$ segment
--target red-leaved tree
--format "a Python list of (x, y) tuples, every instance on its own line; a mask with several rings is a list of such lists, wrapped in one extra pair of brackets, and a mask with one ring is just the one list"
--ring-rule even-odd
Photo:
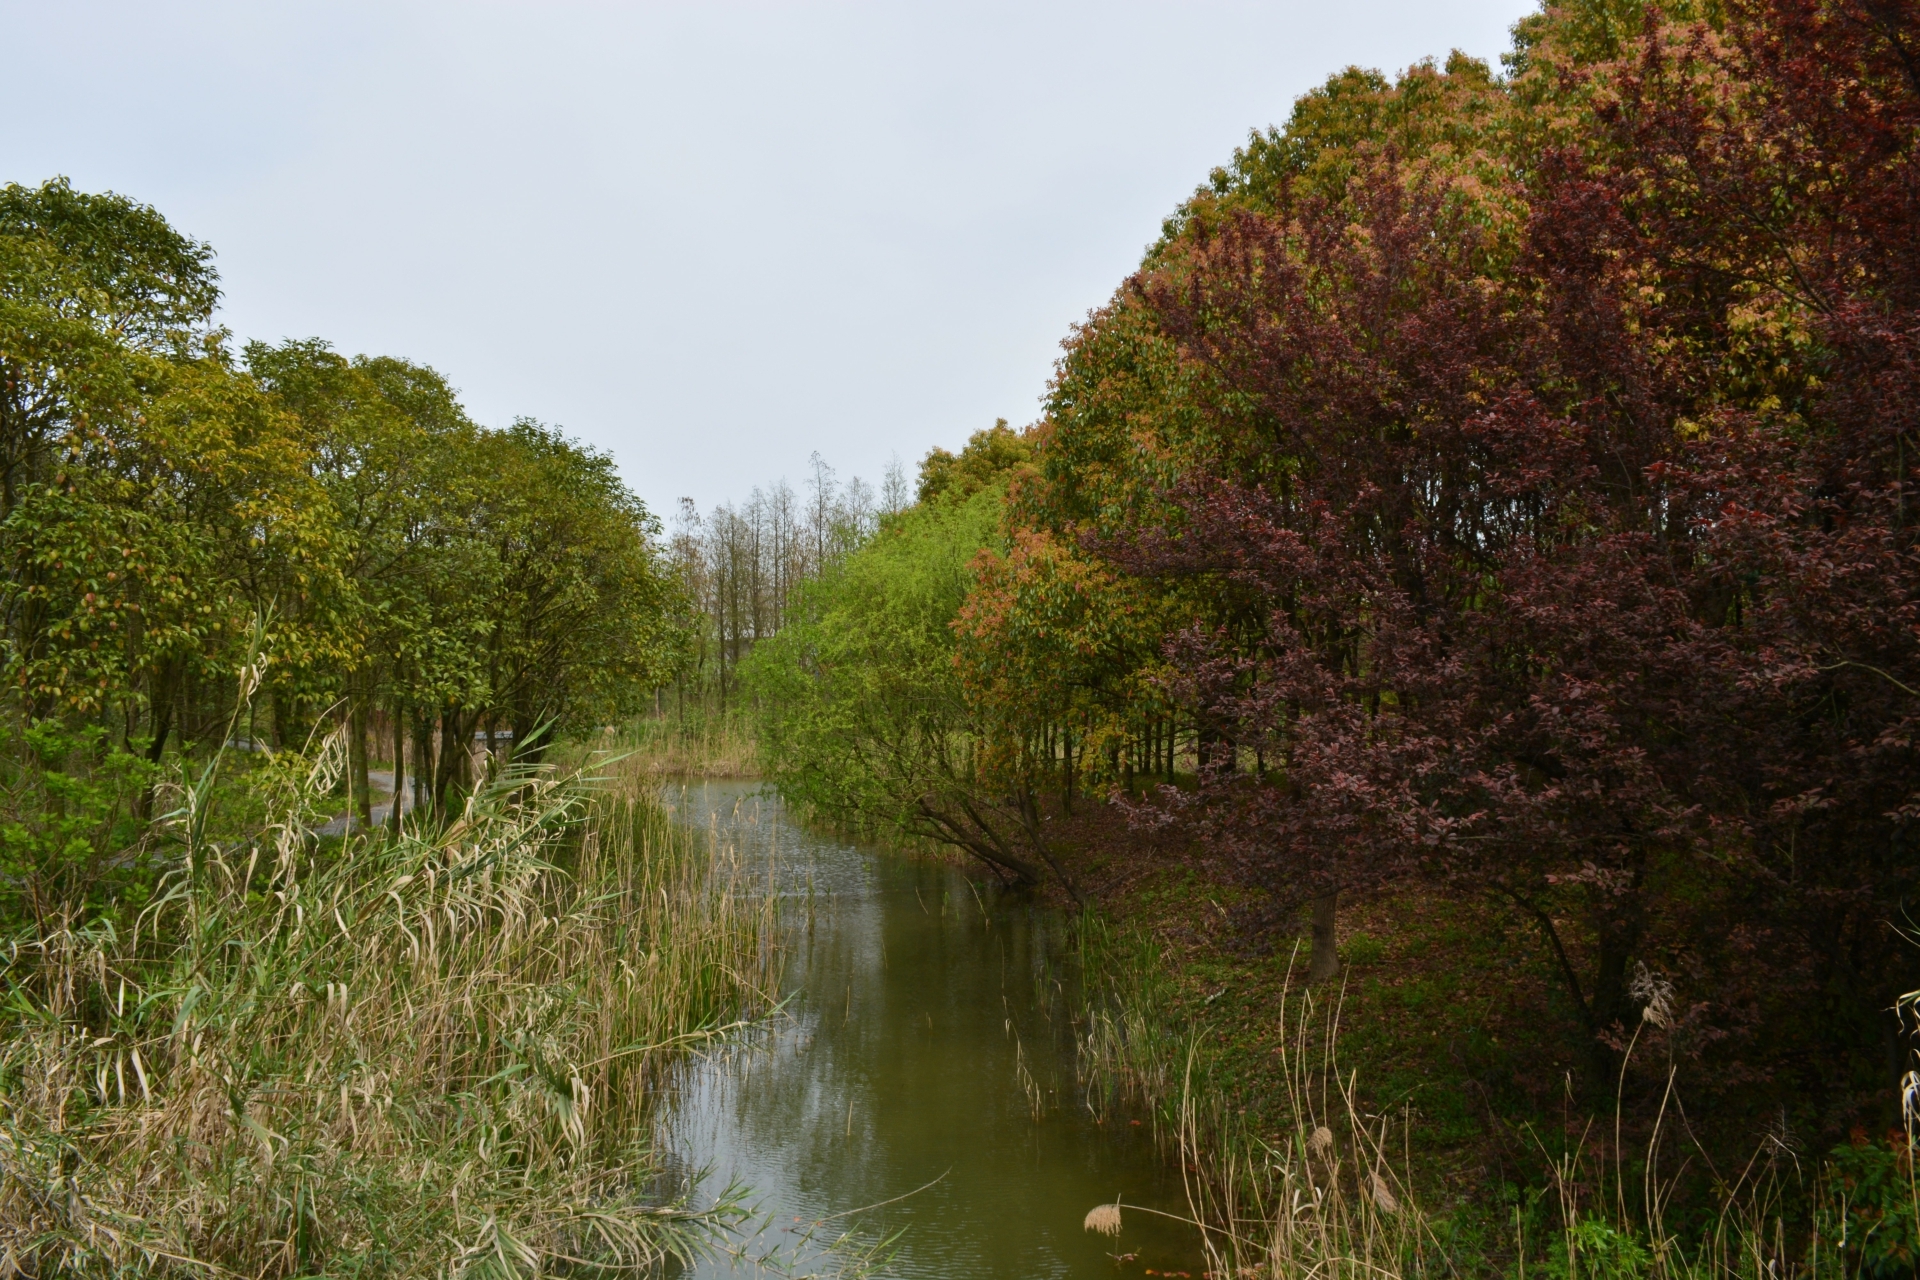
[(1192, 369), (1211, 447), (1164, 496), (1175, 519), (1095, 548), (1134, 575), (1216, 581), (1253, 607), (1188, 628), (1169, 646), (1170, 690), (1202, 726), (1203, 781), (1193, 793), (1167, 792), (1144, 820), (1193, 824), (1224, 868), (1277, 912), (1391, 884), (1500, 896), (1532, 921), (1560, 976), (1595, 1083), (1608, 1078), (1650, 992), (1666, 982), (1681, 996), (1659, 1032), (1680, 1055), (1712, 1059), (1717, 1087), (1805, 1107), (1805, 1120), (1830, 1128), (1881, 1096), (1901, 1065), (1893, 998), (1913, 982), (1911, 951), (1896, 931), (1918, 878), (1920, 569), (1907, 501), (1919, 380), (1920, 32), (1912, 5), (1779, 0), (1738, 7), (1719, 29), (1658, 22), (1619, 60), (1561, 73), (1587, 124), (1552, 135), (1493, 199), (1381, 151), (1365, 156), (1339, 199), (1279, 193), (1272, 209), (1199, 222), (1134, 285)]

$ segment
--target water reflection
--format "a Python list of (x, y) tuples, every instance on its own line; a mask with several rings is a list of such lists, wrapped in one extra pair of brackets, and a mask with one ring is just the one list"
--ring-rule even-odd
[[(1066, 1277), (1202, 1270), (1192, 1229), (1135, 1214), (1118, 1241), (1082, 1230), (1086, 1211), (1119, 1195), (1128, 1203), (1184, 1212), (1178, 1177), (1155, 1153), (1146, 1131), (1118, 1117), (1102, 1125), (1082, 1105), (1074, 1073), (1064, 919), (1016, 898), (996, 898), (957, 869), (886, 856), (801, 829), (752, 783), (687, 787), (673, 797), (683, 818), (735, 844), (758, 874), (774, 876), (785, 898), (790, 1015), (759, 1040), (692, 1063), (665, 1114), (665, 1133), (678, 1158), (710, 1169), (716, 1185), (735, 1178), (753, 1187), (781, 1236), (817, 1220), (924, 1190), (828, 1228), (854, 1222), (869, 1240), (905, 1229), (887, 1275), (906, 1277)], [(710, 1264), (700, 1276), (733, 1274)]]

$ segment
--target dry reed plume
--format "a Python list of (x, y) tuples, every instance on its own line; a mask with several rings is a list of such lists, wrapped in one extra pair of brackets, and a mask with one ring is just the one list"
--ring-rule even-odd
[[(1863, 1233), (1920, 1233), (1920, 1191), (1914, 1171), (1916, 1107), (1907, 1106), (1906, 1155), (1889, 1156), (1900, 1185), (1879, 1189), (1829, 1171), (1801, 1170), (1781, 1138), (1768, 1136), (1745, 1168), (1716, 1188), (1717, 1210), (1684, 1238), (1665, 1221), (1682, 1157), (1663, 1154), (1674, 1142), (1671, 1105), (1661, 1111), (1644, 1151), (1605, 1159), (1582, 1144), (1547, 1160), (1555, 1218), (1537, 1239), (1517, 1215), (1498, 1254), (1464, 1255), (1441, 1239), (1442, 1222), (1423, 1207), (1415, 1191), (1411, 1109), (1396, 1117), (1370, 1114), (1359, 1095), (1356, 1076), (1337, 1062), (1340, 992), (1287, 987), (1277, 1014), (1288, 1129), (1277, 1137), (1252, 1134), (1222, 1096), (1196, 1078), (1203, 1030), (1173, 1014), (1166, 971), (1143, 948), (1132, 955), (1091, 916), (1084, 923), (1088, 974), (1097, 993), (1085, 1011), (1080, 1063), (1087, 1100), (1096, 1110), (1124, 1095), (1150, 1107), (1183, 1171), (1191, 1221), (1202, 1230), (1212, 1275), (1277, 1280), (1400, 1280), (1440, 1273), (1549, 1277), (1553, 1280), (1741, 1280), (1911, 1274), (1911, 1252), (1880, 1243), (1881, 1264)], [(1657, 1027), (1668, 1014), (1672, 992), (1650, 982), (1643, 997), (1644, 1023)], [(1119, 1234), (1118, 1202), (1088, 1212), (1086, 1230)], [(1913, 1097), (1920, 1098), (1920, 1074), (1909, 1075)]]
[(221, 845), (204, 838), (207, 779), (182, 784), (168, 828), (179, 841), (179, 863), (127, 933), (84, 921), (11, 947), (5, 973), (13, 1022), (0, 1062), (0, 1274), (281, 1276), (314, 1273), (507, 1277), (569, 1271), (631, 1273), (712, 1248), (745, 1214), (732, 1188), (702, 1208), (657, 1196), (647, 1097), (674, 1048), (714, 1035), (772, 980), (772, 904), (674, 828), (628, 768), (609, 783), (515, 770), (475, 796), (453, 824), (323, 849), (310, 833), (345, 755), (337, 735), (287, 788), (278, 821), (255, 841)]
[(1118, 1200), (1114, 1203), (1097, 1206), (1088, 1212), (1083, 1222), (1083, 1230), (1111, 1236), (1118, 1236), (1122, 1228), (1122, 1217)]

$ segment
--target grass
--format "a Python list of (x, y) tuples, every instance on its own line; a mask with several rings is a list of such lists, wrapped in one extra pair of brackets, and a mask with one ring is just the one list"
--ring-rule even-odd
[(609, 736), (609, 742), (635, 762), (634, 767), (652, 777), (728, 779), (758, 777), (754, 736), (744, 716), (738, 713), (689, 716), (685, 718), (649, 717), (633, 721)]
[(4, 977), (12, 1028), (0, 1052), (0, 1273), (181, 1276), (637, 1274), (717, 1248), (747, 1216), (737, 1189), (697, 1204), (666, 1192), (650, 1143), (649, 1101), (676, 1053), (722, 1031), (775, 987), (771, 898), (755, 893), (653, 804), (644, 767), (620, 761), (600, 780), (525, 771), (498, 780), (447, 827), (322, 843), (312, 832), (345, 759), (337, 734), (307, 763), (283, 758), (269, 825), (249, 840), (207, 838), (211, 772), (173, 787), (171, 870), (129, 928), (75, 916), (8, 949)]
[[(1185, 1172), (1191, 1216), (1205, 1227), (1213, 1275), (1297, 1280), (1339, 1276), (1385, 1280), (1433, 1276), (1497, 1276), (1509, 1280), (1758, 1280), (1911, 1276), (1920, 1257), (1920, 1188), (1916, 1188), (1912, 1104), (1906, 1131), (1875, 1142), (1863, 1134), (1825, 1160), (1802, 1160), (1786, 1141), (1764, 1137), (1749, 1160), (1714, 1181), (1709, 1204), (1689, 1215), (1674, 1213), (1675, 1193), (1693, 1154), (1670, 1097), (1640, 1147), (1614, 1141), (1613, 1116), (1589, 1116), (1570, 1126), (1571, 1140), (1548, 1125), (1523, 1125), (1542, 1177), (1471, 1188), (1462, 1172), (1485, 1151), (1469, 1149), (1448, 1100), (1399, 1084), (1373, 1089), (1344, 1055), (1364, 985), (1374, 981), (1373, 1004), (1402, 1019), (1398, 1043), (1418, 1046), (1423, 1018), (1446, 1024), (1440, 1001), (1417, 969), (1386, 989), (1420, 992), (1412, 1001), (1379, 999), (1381, 976), (1350, 960), (1346, 982), (1309, 987), (1301, 979), (1304, 954), (1254, 961), (1090, 914), (1083, 919), (1082, 1073), (1090, 1106), (1130, 1105), (1149, 1111), (1168, 1151)], [(1395, 949), (1366, 933), (1353, 951), (1378, 967)], [(1909, 1076), (1909, 1103), (1920, 1102), (1920, 1077)], [(1379, 1045), (1369, 1045), (1359, 1061), (1378, 1062)]]

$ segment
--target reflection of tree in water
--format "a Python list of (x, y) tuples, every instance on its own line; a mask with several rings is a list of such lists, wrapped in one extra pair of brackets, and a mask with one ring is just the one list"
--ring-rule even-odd
[[(1117, 1186), (1142, 1203), (1181, 1208), (1180, 1192), (1143, 1129), (1099, 1124), (1081, 1104), (1075, 1083), (1067, 920), (1021, 896), (971, 882), (953, 865), (877, 854), (799, 827), (769, 798), (738, 805), (758, 820), (734, 836), (745, 857), (772, 852), (791, 895), (785, 925), (787, 991), (799, 993), (755, 1041), (708, 1054), (685, 1066), (662, 1115), (663, 1131), (685, 1167), (711, 1167), (717, 1181), (737, 1176), (755, 1189), (774, 1227), (788, 1236), (852, 1208), (877, 1206), (853, 1220), (862, 1240), (904, 1231), (892, 1275), (1110, 1274), (1113, 1260), (1079, 1226), (1088, 1204), (1111, 1199)], [(683, 792), (682, 817), (698, 826), (720, 812), (722, 840), (745, 784)], [(1137, 1246), (1173, 1267), (1194, 1265), (1192, 1242), (1175, 1229), (1141, 1226)]]

